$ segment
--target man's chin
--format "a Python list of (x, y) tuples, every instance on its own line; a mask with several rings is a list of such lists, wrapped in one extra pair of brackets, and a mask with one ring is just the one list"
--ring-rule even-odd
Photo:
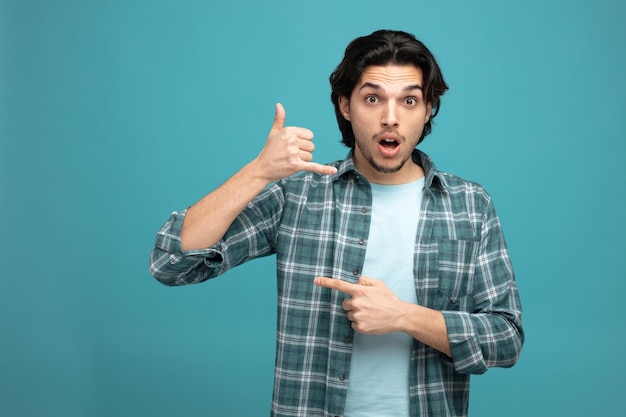
[(384, 174), (392, 174), (396, 173), (402, 169), (406, 163), (408, 159), (399, 163), (396, 161), (386, 161), (386, 163), (381, 163), (375, 160), (368, 161), (373, 169), (378, 172)]
[(403, 165), (401, 165), (396, 167), (390, 166), (389, 167), (377, 165), (372, 167), (378, 172), (384, 174), (392, 174), (396, 173), (402, 169)]

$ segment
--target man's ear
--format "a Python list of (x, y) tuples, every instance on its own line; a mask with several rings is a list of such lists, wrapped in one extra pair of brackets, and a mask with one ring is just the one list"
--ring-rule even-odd
[(426, 116), (425, 123), (426, 123), (430, 120), (432, 113), (432, 103), (428, 103), (427, 106), (426, 112)]
[(339, 107), (342, 114), (344, 118), (348, 121), (350, 121), (350, 105), (349, 100), (348, 98), (344, 96), (340, 96), (339, 99)]

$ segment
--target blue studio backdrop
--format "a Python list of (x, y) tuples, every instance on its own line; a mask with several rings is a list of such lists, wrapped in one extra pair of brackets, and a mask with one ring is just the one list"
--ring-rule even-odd
[(0, 416), (267, 416), (272, 392), (276, 295), (273, 258), (254, 261), (208, 283), (171, 289), (155, 282), (146, 268), (156, 232), (172, 211), (185, 208), (216, 187), (257, 154), (264, 144), (277, 100), (285, 105), (288, 123), (315, 131), (316, 161), (325, 162), (345, 157), (329, 97), (328, 78), (350, 40), (380, 28), (405, 29), (424, 41), (438, 58), (450, 86), (432, 133), (421, 146), (442, 169), (483, 184), (493, 196), (505, 230), (522, 297), (527, 338), (520, 362), (512, 369), (494, 369), (472, 379), (470, 415), (486, 417), (569, 416), (624, 416), (624, 312), (622, 294), (626, 289), (623, 240), (626, 230), (624, 203), (626, 107), (625, 3), (606, 0), (451, 1), (311, 1), (0, 0), (0, 277)]

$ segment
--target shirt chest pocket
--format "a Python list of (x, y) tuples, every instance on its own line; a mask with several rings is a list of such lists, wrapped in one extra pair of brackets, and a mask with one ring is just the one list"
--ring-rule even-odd
[(443, 310), (466, 311), (471, 312), (473, 309), (473, 289), (474, 273), (476, 266), (479, 242), (470, 240), (459, 240), (441, 239), (438, 244), (437, 261), (438, 269), (437, 274), (438, 280), (437, 293), (435, 298), (438, 310)]

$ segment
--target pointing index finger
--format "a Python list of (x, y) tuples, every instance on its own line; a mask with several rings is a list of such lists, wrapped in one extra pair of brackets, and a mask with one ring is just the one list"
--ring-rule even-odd
[(316, 277), (314, 280), (314, 284), (318, 286), (337, 290), (345, 293), (349, 295), (353, 295), (358, 289), (358, 284), (354, 284), (337, 279), (330, 278), (324, 277)]

